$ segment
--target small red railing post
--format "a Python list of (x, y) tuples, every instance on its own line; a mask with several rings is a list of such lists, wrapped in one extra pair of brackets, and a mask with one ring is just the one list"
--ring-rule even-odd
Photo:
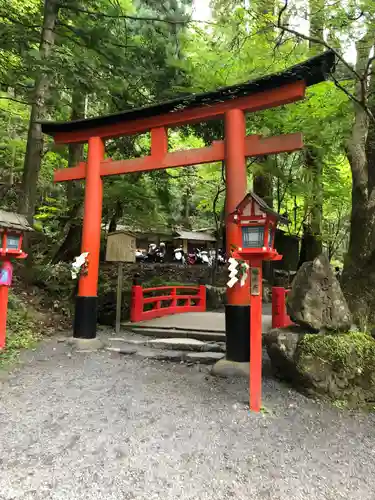
[(289, 317), (287, 313), (286, 306), (286, 297), (288, 292), (285, 288), (281, 287), (272, 287), (272, 328), (281, 328), (286, 327), (292, 324), (292, 322)]
[(206, 286), (201, 284), (199, 287), (199, 306), (200, 312), (205, 312), (206, 310)]
[(132, 288), (131, 301), (130, 322), (137, 322), (142, 321), (143, 317), (143, 290), (138, 278), (134, 278)]
[(177, 288), (175, 287), (174, 286), (171, 290), (171, 303), (170, 307), (177, 307)]

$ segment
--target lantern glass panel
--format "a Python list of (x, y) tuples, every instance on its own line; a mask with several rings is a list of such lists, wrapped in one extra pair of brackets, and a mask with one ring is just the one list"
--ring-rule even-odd
[(243, 248), (262, 248), (264, 245), (264, 226), (246, 226), (242, 228), (242, 236)]
[(13, 234), (7, 234), (6, 239), (6, 247), (7, 249), (16, 250), (19, 248), (20, 236), (21, 235)]

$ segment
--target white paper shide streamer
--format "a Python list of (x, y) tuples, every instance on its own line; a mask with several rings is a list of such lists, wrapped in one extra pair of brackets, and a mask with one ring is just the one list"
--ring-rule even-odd
[(76, 257), (71, 265), (71, 273), (72, 279), (76, 279), (79, 277), (81, 270), (82, 266), (86, 264), (89, 253), (85, 252), (80, 255), (80, 256)]
[(243, 287), (247, 279), (249, 266), (246, 262), (241, 262), (241, 270), (243, 270), (242, 276), (238, 277), (239, 271), (238, 267), (240, 264), (235, 258), (232, 257), (228, 259), (229, 265), (229, 280), (226, 285), (231, 288), (240, 280), (240, 286)]

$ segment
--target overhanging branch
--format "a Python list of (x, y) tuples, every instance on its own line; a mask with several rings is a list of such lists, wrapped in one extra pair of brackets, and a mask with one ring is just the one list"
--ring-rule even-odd
[(191, 19), (183, 20), (184, 19), (177, 20), (164, 18), (160, 18), (151, 16), (136, 16), (128, 14), (107, 14), (102, 12), (98, 12), (85, 9), (79, 7), (62, 5), (62, 8), (73, 11), (77, 13), (81, 13), (89, 15), (94, 17), (98, 17), (114, 19), (125, 19), (138, 21), (153, 22), (160, 22), (175, 25), (186, 25), (194, 23), (215, 24), (209, 21), (195, 20)]
[(356, 71), (342, 56), (337, 50), (322, 39), (310, 36), (297, 31), (282, 24), (282, 20), (281, 18), (283, 13), (287, 9), (288, 5), (288, 0), (284, 0), (284, 4), (279, 13), (277, 25), (274, 27), (294, 35), (299, 38), (303, 39), (312, 43), (318, 44), (324, 46), (328, 50), (332, 51), (340, 62), (342, 62), (345, 67), (354, 74), (359, 81), (363, 80), (364, 76), (359, 75)]

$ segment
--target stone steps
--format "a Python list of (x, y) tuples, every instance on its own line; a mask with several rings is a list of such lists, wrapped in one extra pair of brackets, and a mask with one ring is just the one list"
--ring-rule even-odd
[(140, 326), (134, 326), (127, 324), (125, 326), (127, 331), (145, 336), (161, 338), (181, 338), (194, 339), (204, 341), (225, 342), (225, 333), (217, 331), (206, 331), (190, 329), (186, 328), (182, 329), (176, 328), (166, 328), (138, 325)]
[(139, 359), (148, 359), (179, 362), (208, 364), (212, 364), (225, 356), (225, 343), (221, 342), (205, 342), (198, 339), (190, 339), (178, 337), (172, 338), (165, 338), (149, 339), (140, 335), (128, 335), (130, 334), (119, 337), (112, 337), (108, 339), (106, 350), (110, 352), (133, 356)]

